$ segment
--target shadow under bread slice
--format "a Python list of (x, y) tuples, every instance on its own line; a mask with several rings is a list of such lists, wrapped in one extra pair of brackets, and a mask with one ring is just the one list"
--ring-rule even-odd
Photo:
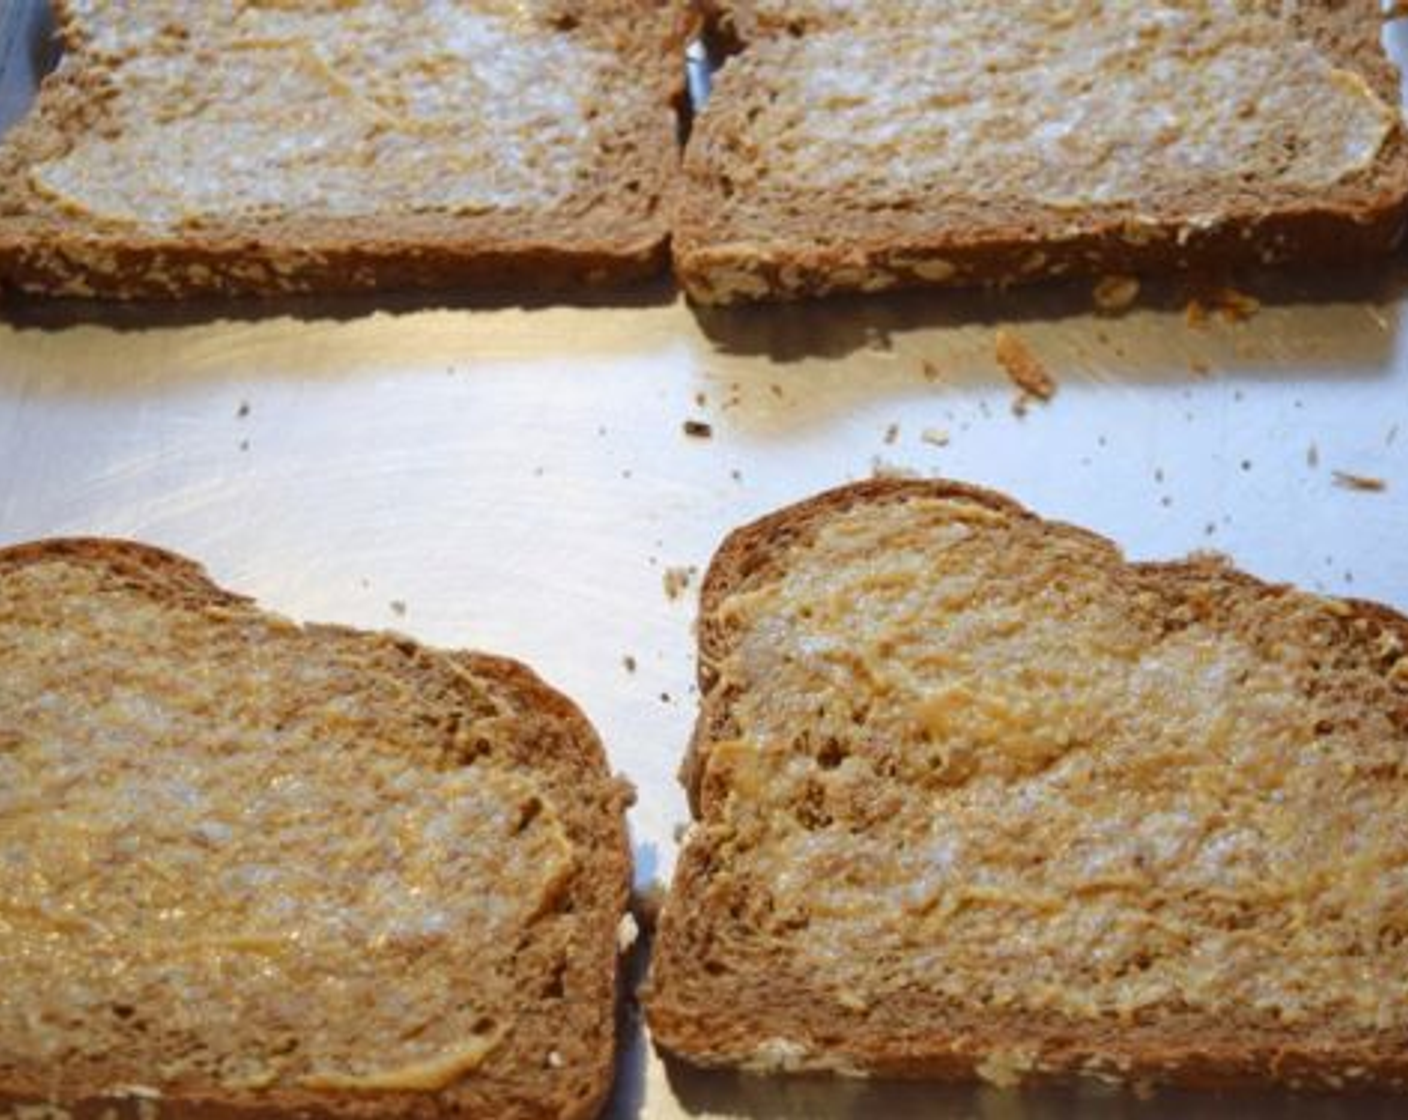
[(1386, 607), (1262, 583), (1209, 556), (1176, 563), (1128, 563), (1113, 544), (1082, 529), (1040, 519), (1004, 496), (955, 483), (885, 480), (839, 488), (735, 531), (716, 554), (703, 587), (699, 630), (702, 703), (685, 777), (696, 813), (661, 920), (645, 1005), (659, 1045), (698, 1065), (998, 1081), (1078, 1075), (1197, 1084), (1272, 1082), (1401, 1086), (1408, 1077), (1408, 678), (1408, 619)]
[(609, 774), (600, 741), (576, 707), (518, 663), (481, 654), (432, 651), (400, 636), (289, 622), (213, 585), (196, 564), (151, 547), (110, 540), (54, 540), (0, 550), (0, 1103), (98, 1114), (105, 1106), (158, 1101), (161, 1113), (359, 1116), (590, 1117), (612, 1082), (619, 927), (631, 868), (623, 815), (630, 790)]

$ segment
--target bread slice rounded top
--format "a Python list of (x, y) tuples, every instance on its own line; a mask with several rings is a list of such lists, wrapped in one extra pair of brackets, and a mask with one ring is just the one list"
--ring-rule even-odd
[(702, 1064), (934, 1077), (1088, 1074), (1197, 1083), (1271, 1080), (1400, 1084), (1408, 1077), (1408, 996), (1400, 981), (1408, 956), (1408, 619), (1385, 607), (1267, 585), (1207, 556), (1179, 563), (1128, 563), (1106, 539), (1039, 518), (1002, 496), (954, 483), (882, 480), (833, 490), (737, 531), (721, 546), (704, 583), (699, 632), (702, 705), (686, 776), (696, 814), (660, 924), (646, 1010), (661, 1046)]
[(579, 710), (518, 663), (486, 655), (432, 651), (400, 636), (289, 622), (213, 585), (195, 564), (147, 546), (104, 540), (46, 541), (0, 551), (0, 976), (0, 1099), (77, 1108), (129, 1097), (157, 1100), (163, 1110), (406, 1116), (538, 1117), (594, 1115), (611, 1082), (619, 925), (631, 867), (623, 817), (629, 789), (609, 775), (600, 742)]

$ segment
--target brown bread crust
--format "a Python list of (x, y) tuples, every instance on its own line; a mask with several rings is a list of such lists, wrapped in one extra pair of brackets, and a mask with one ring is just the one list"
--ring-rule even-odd
[[(963, 1010), (936, 994), (912, 988), (870, 1007), (847, 1008), (821, 989), (812, 970), (749, 933), (746, 898), (706, 905), (704, 899), (731, 855), (702, 840), (687, 839), (659, 924), (644, 1002), (653, 1036), (663, 1048), (701, 1066), (812, 1070), (909, 1079), (972, 1080), (991, 1055), (1037, 1045), (1040, 1059), (1021, 1076), (1037, 1080), (1084, 1075), (1112, 1081), (1151, 1081), (1195, 1087), (1245, 1086), (1274, 1082), (1294, 1086), (1408, 1088), (1408, 1040), (1389, 1031), (1369, 1044), (1361, 1038), (1270, 1029), (1254, 1023), (1212, 1024), (1191, 1013), (1126, 1022), (1077, 1022), (1052, 1012), (1014, 1014)], [(1001, 493), (948, 480), (875, 479), (826, 491), (733, 531), (717, 550), (702, 584), (698, 631), (700, 709), (681, 777), (701, 829), (721, 812), (725, 788), (712, 789), (707, 768), (712, 747), (741, 733), (732, 713), (740, 694), (719, 671), (738, 640), (720, 608), (730, 597), (766, 586), (788, 567), (792, 550), (805, 547), (828, 523), (861, 506), (945, 498), (983, 507), (1038, 528), (1043, 535), (1096, 547), (1119, 585), (1162, 588), (1171, 601), (1213, 611), (1230, 600), (1273, 604), (1300, 595), (1294, 587), (1265, 583), (1210, 555), (1178, 562), (1128, 563), (1113, 543), (1080, 527), (1042, 520)], [(1387, 636), (1408, 647), (1408, 617), (1382, 604), (1346, 598), (1317, 624), (1333, 627), (1336, 641), (1349, 661), (1373, 659), (1372, 649)], [(1408, 730), (1408, 694), (1384, 680), (1385, 698), (1399, 726)], [(782, 1038), (799, 1048), (784, 1058), (768, 1057), (768, 1046)]]
[[(289, 1117), (440, 1117), (586, 1120), (599, 1112), (613, 1083), (619, 986), (618, 926), (627, 909), (632, 865), (624, 810), (634, 796), (628, 784), (611, 776), (602, 743), (579, 708), (520, 662), (480, 653), (431, 650), (399, 635), (372, 635), (341, 626), (309, 624), (301, 629), (320, 646), (337, 647), (349, 642), (389, 644), (404, 660), (404, 682), (409, 688), (437, 667), (457, 666), (467, 713), (474, 694), (467, 678), (507, 699), (532, 732), (502, 745), (514, 765), (540, 782), (563, 821), (577, 863), (560, 906), (546, 921), (569, 923), (568, 952), (555, 996), (524, 1000), (509, 1033), (476, 1070), (444, 1090), (359, 1093), (301, 1088), (235, 1089), (218, 1085), (167, 1087), (160, 1093), (119, 1087), (161, 1084), (157, 1070), (137, 1079), (114, 1054), (109, 1090), (58, 1082), (47, 1063), (28, 1061), (0, 1037), (0, 1065), (12, 1071), (0, 1084), (0, 1116), (44, 1115), (53, 1120), (151, 1120), (156, 1116), (285, 1120)], [(29, 566), (58, 560), (100, 571), (106, 580), (169, 608), (227, 622), (233, 616), (268, 618), (249, 599), (215, 586), (200, 565), (171, 552), (135, 542), (96, 538), (42, 540), (0, 550), (0, 612), (7, 576)], [(550, 938), (529, 936), (516, 961), (523, 990), (536, 992), (558, 967)], [(562, 1065), (543, 1069), (542, 1055), (550, 1046), (562, 1052)], [(444, 984), (473, 986), (473, 977), (445, 976)]]
[(546, 0), (533, 8), (542, 35), (572, 35), (615, 54), (617, 93), (626, 81), (638, 95), (600, 107), (591, 165), (571, 197), (553, 206), (475, 214), (389, 212), (348, 219), (308, 213), (217, 221), (157, 234), (74, 217), (31, 187), (28, 168), (68, 151), (77, 136), (108, 127), (109, 78), (75, 18), (61, 21), (68, 55), (43, 83), (36, 104), (0, 145), (0, 287), (43, 295), (135, 299), (454, 289), (553, 290), (623, 284), (659, 274), (668, 262), (669, 213), (678, 172), (677, 113), (685, 97), (681, 51), (695, 24), (685, 0), (616, 0), (588, 5), (576, 0)]
[[(816, 33), (873, 34), (904, 18), (923, 18), (923, 9), (858, 9), (841, 17), (823, 5), (782, 6), (724, 2), (707, 6), (714, 36), (743, 52), (725, 62), (687, 146), (672, 249), (676, 274), (688, 295), (704, 304), (931, 286), (1013, 285), (1054, 277), (1194, 272), (1223, 273), (1243, 267), (1348, 263), (1384, 255), (1401, 244), (1408, 221), (1408, 131), (1398, 126), (1373, 165), (1326, 190), (1264, 188), (1256, 183), (1215, 196), (1216, 221), (1196, 219), (1207, 199), (1161, 200), (1146, 220), (1134, 221), (1130, 206), (1099, 206), (1057, 215), (1017, 197), (958, 202), (938, 194), (896, 207), (868, 197), (816, 190), (804, 198), (731, 185), (736, 169), (750, 183), (749, 162), (767, 163), (767, 151), (755, 151), (749, 130), (752, 115), (799, 66), (799, 50)], [(1400, 104), (1399, 74), (1381, 49), (1377, 0), (1299, 0), (1291, 5), (1262, 4), (1344, 69), (1357, 74), (1390, 106)]]

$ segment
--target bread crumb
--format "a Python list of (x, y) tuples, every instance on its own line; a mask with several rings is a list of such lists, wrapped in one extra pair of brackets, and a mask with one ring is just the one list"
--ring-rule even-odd
[(401, 600), (392, 600), (389, 605), (391, 610), (399, 617), (404, 617), (407, 612), (407, 606), (405, 602)]
[(1317, 444), (1315, 442), (1311, 442), (1307, 450), (1306, 457), (1307, 465), (1313, 469), (1318, 467), (1319, 463), (1319, 456)]
[(1019, 1086), (1024, 1076), (1035, 1068), (1035, 1055), (1028, 1050), (1020, 1049), (990, 1051), (975, 1067), (975, 1071), (980, 1078), (999, 1088), (1010, 1088)]
[(663, 586), (667, 598), (672, 601), (677, 600), (689, 587), (697, 569), (692, 566), (673, 566), (666, 569), (663, 574)]
[(251, 404), (247, 401), (241, 401), (236, 412), (236, 418), (241, 419), (248, 417), (251, 411)]
[(938, 428), (926, 428), (921, 431), (920, 437), (923, 442), (939, 447), (946, 447), (950, 441), (950, 435), (946, 430)]
[(1215, 313), (1226, 323), (1233, 324), (1246, 321), (1258, 312), (1261, 305), (1258, 299), (1229, 286), (1219, 286), (1203, 292), (1189, 300), (1185, 308), (1185, 321), (1189, 327), (1200, 328), (1206, 324), (1211, 314)]
[(712, 426), (706, 422), (694, 419), (687, 419), (683, 424), (684, 435), (695, 438), (708, 439), (712, 437)]
[[(639, 925), (643, 930), (652, 931), (656, 927), (665, 897), (665, 887), (660, 881), (653, 881), (632, 895), (631, 907)], [(682, 838), (677, 834), (677, 840)]]
[(637, 662), (634, 656), (628, 654), (623, 656), (622, 663), (625, 669), (629, 673), (634, 673), (637, 668)]
[(1108, 275), (1100, 279), (1093, 288), (1092, 295), (1093, 301), (1098, 310), (1108, 313), (1120, 312), (1129, 308), (1137, 299), (1141, 285), (1136, 277), (1121, 275)]
[(1055, 395), (1057, 384), (1045, 366), (1016, 332), (1001, 327), (995, 334), (994, 349), (996, 358), (1010, 379), (1025, 395), (1047, 402)]
[(1387, 482), (1383, 478), (1361, 475), (1337, 470), (1333, 472), (1334, 484), (1343, 488), (1364, 492), (1381, 492), (1387, 490)]
[(702, 391), (695, 392), (694, 400), (697, 406), (701, 408), (707, 407), (708, 401), (706, 393)]
[(1211, 373), (1211, 365), (1206, 360), (1199, 358), (1194, 358), (1189, 360), (1189, 368), (1192, 373), (1199, 376), (1206, 376)]
[(942, 376), (940, 369), (932, 360), (924, 359), (921, 363), (921, 373), (924, 379), (932, 383), (940, 381)]
[(564, 1060), (561, 1054), (557, 1050), (552, 1050), (548, 1052), (546, 1061), (549, 1068), (558, 1069), (563, 1068), (564, 1064)]
[(639, 938), (640, 929), (632, 913), (628, 912), (623, 915), (618, 923), (616, 937), (618, 952), (625, 955), (635, 944)]
[(900, 427), (898, 423), (889, 423), (885, 430), (883, 441), (886, 445), (892, 445), (897, 441), (900, 431)]
[(1260, 310), (1261, 302), (1256, 298), (1229, 287), (1218, 289), (1218, 309), (1224, 321), (1231, 323), (1244, 321), (1251, 318)]
[(917, 471), (887, 461), (878, 456), (873, 456), (871, 462), (871, 477), (876, 478), (911, 479), (919, 477)]

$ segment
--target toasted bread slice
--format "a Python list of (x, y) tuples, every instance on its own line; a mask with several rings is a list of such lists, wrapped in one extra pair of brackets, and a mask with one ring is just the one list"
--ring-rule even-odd
[(660, 923), (646, 1005), (658, 1044), (699, 1065), (998, 1081), (1073, 1074), (1197, 1084), (1274, 1081), (1403, 1085), (1408, 1075), (1408, 725), (1408, 619), (1381, 605), (1324, 598), (1257, 581), (1210, 557), (1166, 564), (1131, 564), (1105, 539), (1036, 517), (1005, 497), (955, 483), (881, 480), (834, 490), (737, 531), (719, 549), (703, 586), (699, 633), (702, 706), (686, 776), (696, 813)]
[(629, 788), (610, 777), (599, 741), (580, 711), (521, 665), (494, 656), (430, 651), (403, 637), (288, 622), (212, 585), (196, 565), (160, 550), (111, 540), (48, 541), (0, 551), (0, 1107), (53, 1106), (42, 1115), (139, 1114), (516, 1117), (588, 1117), (598, 1110), (612, 1079), (619, 925), (627, 898), (630, 862), (623, 816)]
[(1381, 48), (1376, 0), (1294, 0), (1288, 4), (1237, 0), (1020, 0), (1004, 4), (943, 0), (917, 5), (861, 5), (818, 0), (801, 4), (732, 4), (723, 28), (747, 45), (720, 70), (689, 142), (673, 245), (677, 274), (696, 302), (719, 303), (922, 285), (1009, 284), (1068, 274), (1121, 274), (1354, 260), (1387, 252), (1401, 241), (1408, 209), (1408, 137), (1399, 111), (1399, 77)]
[(65, 57), (43, 85), (33, 111), (0, 146), (0, 285), (55, 295), (140, 297), (494, 286), (545, 287), (624, 280), (653, 273), (666, 261), (667, 206), (678, 164), (676, 108), (684, 87), (680, 50), (691, 23), (682, 0), (532, 0), (315, 0), (306, 4), (244, 0), (229, 9), (183, 0), (156, 0), (136, 6), (105, 0), (66, 0), (61, 9)]

